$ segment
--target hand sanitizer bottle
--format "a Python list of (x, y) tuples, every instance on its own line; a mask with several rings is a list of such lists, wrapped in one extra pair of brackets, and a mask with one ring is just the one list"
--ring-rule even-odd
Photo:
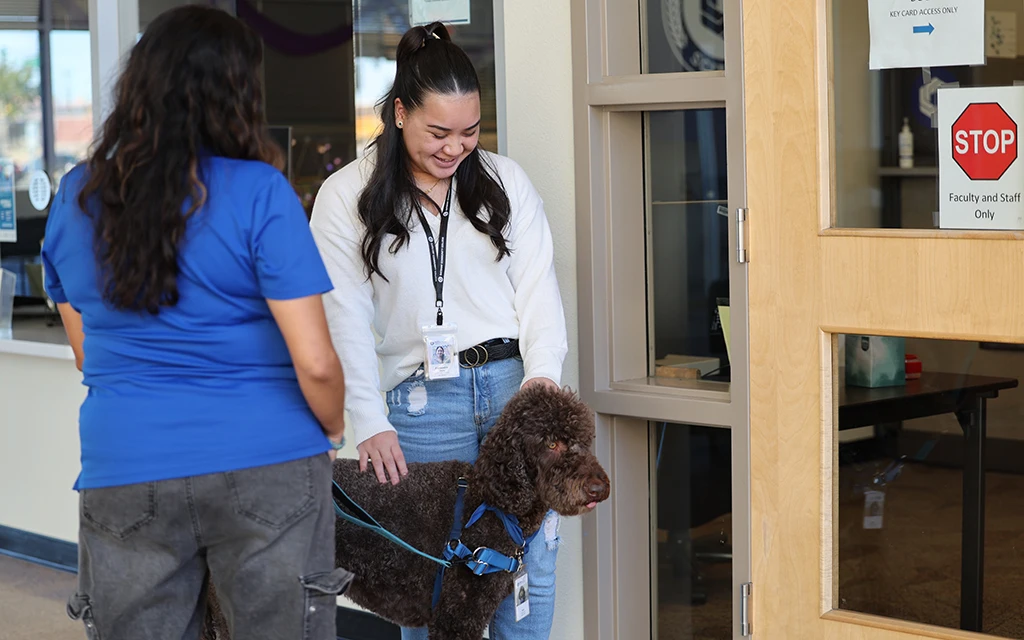
[(905, 169), (913, 168), (914, 164), (913, 135), (909, 125), (909, 119), (905, 117), (903, 121), (903, 126), (898, 136), (899, 167)]

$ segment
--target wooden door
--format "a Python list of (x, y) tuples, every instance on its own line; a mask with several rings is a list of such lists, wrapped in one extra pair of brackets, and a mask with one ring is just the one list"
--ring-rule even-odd
[[(837, 335), (850, 334), (971, 341), (1024, 342), (1024, 237), (1020, 233), (890, 229), (843, 229), (834, 227), (835, 135), (830, 47), (831, 5), (825, 0), (743, 0), (743, 38), (747, 201), (749, 206), (749, 302), (751, 509), (754, 637), (775, 640), (882, 640), (919, 637), (956, 638), (989, 637), (951, 627), (845, 610), (839, 598), (840, 573), (837, 501), (839, 492)], [(959, 600), (958, 592), (943, 596)]]

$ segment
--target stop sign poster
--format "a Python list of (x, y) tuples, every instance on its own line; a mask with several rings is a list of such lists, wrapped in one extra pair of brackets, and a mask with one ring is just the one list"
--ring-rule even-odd
[(1021, 156), (1020, 134), (1024, 129), (1024, 86), (987, 88), (942, 88), (938, 92), (939, 176), (939, 227), (946, 229), (1024, 229), (1024, 203), (1021, 198), (1024, 187), (1024, 161)]

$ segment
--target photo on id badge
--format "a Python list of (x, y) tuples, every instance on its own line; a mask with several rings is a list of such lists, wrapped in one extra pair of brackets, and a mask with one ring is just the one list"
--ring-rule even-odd
[(458, 351), (456, 334), (458, 328), (454, 325), (442, 325), (440, 326), (424, 326), (422, 330), (425, 347), (424, 361), (426, 379), (431, 380), (457, 378), (461, 374), (457, 355)]

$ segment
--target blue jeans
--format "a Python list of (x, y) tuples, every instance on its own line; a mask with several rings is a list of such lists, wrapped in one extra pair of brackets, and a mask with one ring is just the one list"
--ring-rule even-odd
[[(505, 405), (518, 390), (525, 376), (522, 361), (517, 358), (509, 358), (471, 369), (462, 369), (458, 379), (426, 381), (422, 368), (387, 394), (390, 422), (396, 429), (406, 462), (430, 462), (450, 460), (476, 461), (480, 444), (495, 424)], [(493, 640), (548, 640), (552, 624), (555, 601), (555, 575), (558, 541), (558, 514), (550, 512), (525, 558), (530, 588), (530, 615), (517, 623), (512, 595), (499, 605), (491, 624), (489, 637)], [(402, 640), (427, 640), (427, 628), (402, 628)]]

